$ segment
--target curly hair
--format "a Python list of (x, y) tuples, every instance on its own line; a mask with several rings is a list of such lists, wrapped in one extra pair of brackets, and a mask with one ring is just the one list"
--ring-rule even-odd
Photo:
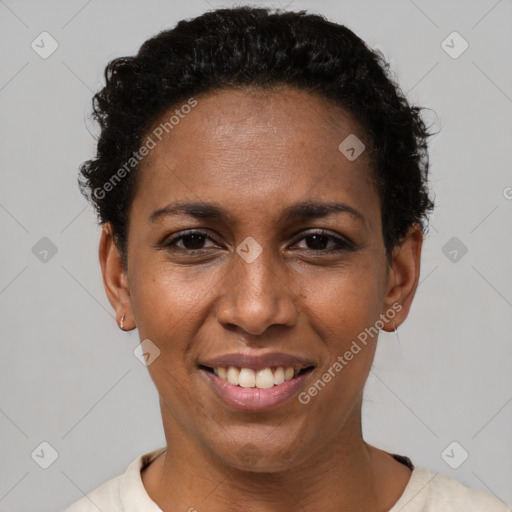
[(81, 164), (79, 178), (80, 191), (94, 205), (100, 224), (111, 222), (114, 239), (121, 253), (125, 267), (130, 207), (136, 192), (139, 163), (121, 180), (112, 185), (112, 178), (117, 170), (133, 157), (155, 122), (173, 107), (195, 95), (224, 88), (254, 87), (271, 90), (274, 86), (285, 85), (302, 89), (330, 100), (352, 114), (363, 128), (371, 146), (372, 177), (381, 201), (382, 232), (388, 263), (394, 247), (399, 244), (412, 224), (417, 223), (425, 233), (434, 202), (429, 198), (427, 183), (429, 166), (427, 139), (431, 136), (420, 115), (422, 108), (410, 105), (398, 85), (390, 76), (389, 66), (381, 52), (371, 49), (347, 27), (329, 21), (321, 15), (251, 7), (212, 10), (190, 20), (182, 20), (172, 29), (162, 31), (143, 43), (136, 55), (116, 58), (110, 61), (104, 70), (106, 85), (93, 96), (93, 117), (101, 127), (96, 157)]

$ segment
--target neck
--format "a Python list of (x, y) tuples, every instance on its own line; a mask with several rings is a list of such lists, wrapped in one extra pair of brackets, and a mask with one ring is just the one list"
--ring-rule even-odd
[[(168, 449), (142, 472), (143, 483), (148, 493), (164, 512), (179, 510), (222, 512), (240, 509), (240, 503), (244, 504), (244, 512), (270, 512), (286, 510), (371, 510), (377, 512), (389, 510), (401, 495), (411, 471), (388, 455), (364, 442), (362, 435), (359, 409), (358, 414), (353, 415), (333, 438), (327, 439), (315, 451), (277, 471), (242, 470), (227, 464), (210, 452), (180, 429), (163, 410), (163, 415)], [(402, 480), (389, 480), (391, 473), (396, 477), (400, 471)]]

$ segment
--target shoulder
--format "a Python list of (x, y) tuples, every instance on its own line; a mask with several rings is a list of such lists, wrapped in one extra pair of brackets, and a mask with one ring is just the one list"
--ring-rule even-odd
[(409, 482), (402, 496), (390, 512), (400, 511), (407, 512), (437, 512), (441, 510), (445, 512), (510, 512), (511, 510), (506, 504), (493, 495), (486, 492), (468, 487), (457, 480), (440, 474), (423, 467), (419, 466), (414, 469)]
[(106, 481), (88, 493), (68, 507), (64, 512), (98, 512), (98, 510), (112, 512), (162, 512), (148, 495), (144, 487), (141, 476), (141, 470), (167, 448), (161, 448), (142, 455), (131, 462), (124, 473), (114, 477)]
[(103, 483), (71, 505), (63, 512), (98, 512), (98, 510), (102, 510), (114, 512), (121, 511), (120, 494), (120, 483), (123, 475), (119, 475)]

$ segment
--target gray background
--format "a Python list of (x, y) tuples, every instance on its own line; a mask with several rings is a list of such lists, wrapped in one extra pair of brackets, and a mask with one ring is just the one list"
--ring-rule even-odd
[[(124, 471), (133, 458), (165, 444), (156, 391), (146, 369), (132, 353), (138, 342), (137, 330), (126, 334), (118, 329), (103, 289), (97, 257), (98, 230), (92, 210), (78, 192), (76, 180), (79, 163), (93, 155), (95, 127), (89, 118), (92, 94), (103, 84), (103, 70), (109, 59), (135, 53), (145, 39), (185, 18), (231, 2), (210, 0), (166, 1), (46, 1), (0, 0), (0, 37), (3, 51), (0, 72), (1, 141), (0, 212), (2, 247), (0, 258), (1, 353), (0, 358), (0, 511), (59, 511), (104, 481)], [(285, 0), (263, 4), (292, 9), (307, 8), (347, 25), (372, 46), (382, 49), (411, 101), (435, 110), (428, 118), (441, 131), (431, 143), (432, 183), (437, 206), (423, 252), (421, 281), (410, 316), (396, 335), (383, 333), (367, 387), (363, 421), (366, 440), (382, 448), (411, 457), (413, 462), (495, 495), (512, 505), (512, 375), (510, 371), (512, 320), (512, 181), (510, 150), (512, 130), (511, 1), (317, 1)], [(43, 30), (49, 32), (60, 46), (49, 58), (43, 60), (30, 46)], [(447, 54), (441, 43), (456, 30), (470, 45), (457, 59)], [(50, 450), (39, 445), (46, 440), (59, 455), (47, 470), (38, 465), (50, 462)], [(58, 248), (44, 258), (45, 236)], [(461, 48), (461, 41), (453, 38), (446, 40), (453, 53)], [(470, 456), (455, 470), (463, 457), (464, 449)]]

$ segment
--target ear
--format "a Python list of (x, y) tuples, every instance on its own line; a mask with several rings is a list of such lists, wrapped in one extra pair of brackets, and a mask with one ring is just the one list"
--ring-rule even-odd
[[(388, 275), (388, 279), (384, 304), (384, 308), (381, 317), (384, 322), (385, 326), (383, 330), (390, 332), (394, 331), (395, 327), (404, 322), (408, 315), (418, 284), (420, 272), (421, 254), (423, 239), (423, 233), (419, 224), (415, 223), (410, 227), (408, 232), (402, 240), (402, 243), (394, 248)], [(391, 311), (395, 311), (396, 315), (392, 317)]]
[(131, 304), (131, 300), (127, 275), (124, 269), (121, 254), (114, 241), (111, 223), (105, 223), (102, 228), (101, 236), (99, 246), (99, 258), (102, 274), (104, 287), (109, 301), (115, 311), (116, 317), (116, 321), (120, 326), (123, 317), (123, 330), (130, 330), (135, 328), (135, 324)]

